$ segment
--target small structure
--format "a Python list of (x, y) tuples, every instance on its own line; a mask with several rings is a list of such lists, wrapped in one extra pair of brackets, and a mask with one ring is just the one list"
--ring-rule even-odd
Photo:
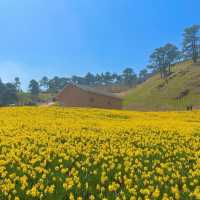
[(60, 104), (60, 105), (68, 107), (93, 107), (97, 108), (116, 109), (122, 109), (122, 99), (113, 94), (107, 93), (93, 89), (93, 88), (80, 85), (76, 85), (71, 84), (67, 86), (57, 95), (56, 99)]

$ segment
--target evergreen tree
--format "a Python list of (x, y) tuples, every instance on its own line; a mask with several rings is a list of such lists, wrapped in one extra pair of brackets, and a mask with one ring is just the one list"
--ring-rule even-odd
[(20, 79), (19, 77), (15, 77), (14, 81), (15, 79), (15, 83), (14, 84), (18, 92), (20, 91), (21, 84)]
[(185, 58), (187, 58), (192, 59), (195, 64), (199, 55), (199, 45), (200, 37), (199, 35), (200, 25), (194, 25), (190, 27), (185, 29), (183, 35), (183, 51)]
[(45, 88), (43, 89), (48, 90), (49, 84), (48, 85), (49, 80), (48, 77), (44, 76), (40, 81), (39, 85), (40, 83), (40, 87)]
[(29, 89), (30, 93), (34, 96), (38, 96), (38, 95), (40, 91), (39, 84), (36, 80), (32, 79), (29, 84)]
[(137, 76), (134, 72), (132, 68), (126, 68), (123, 72), (123, 78), (125, 85), (129, 86), (130, 87), (135, 83), (137, 82)]

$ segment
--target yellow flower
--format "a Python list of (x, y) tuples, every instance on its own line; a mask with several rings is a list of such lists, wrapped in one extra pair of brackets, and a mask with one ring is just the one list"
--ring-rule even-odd
[(158, 188), (156, 188), (152, 195), (154, 198), (158, 198), (160, 196), (160, 192)]
[(65, 190), (69, 190), (73, 187), (74, 183), (73, 179), (71, 178), (67, 178), (65, 182), (64, 184), (63, 182), (63, 186)]
[(30, 192), (31, 196), (33, 197), (37, 197), (39, 193), (37, 190), (36, 186), (33, 186)]
[(120, 186), (118, 183), (112, 182), (108, 187), (109, 191), (112, 192), (113, 192), (117, 191)]
[[(18, 200), (20, 196), (26, 199), (32, 198), (37, 199), (51, 199), (53, 194), (54, 198), (62, 198), (55, 191), (63, 188), (71, 200), (75, 199), (82, 200), (80, 192), (73, 194), (76, 191), (87, 191), (90, 200), (96, 199), (111, 199), (114, 195), (116, 199), (125, 200), (128, 196), (131, 200), (154, 199), (182, 199), (182, 194), (191, 199), (200, 199), (200, 189), (199, 185), (200, 167), (200, 145), (199, 141), (200, 133), (200, 111), (189, 112), (150, 112), (146, 113), (133, 111), (129, 112), (123, 111), (80, 108), (36, 107), (21, 107), (11, 108), (0, 108), (0, 176), (2, 180), (0, 182), (0, 190), (3, 199)], [(160, 192), (165, 190), (165, 195)]]
[(75, 200), (73, 193), (70, 193), (69, 198), (69, 200)]
[(95, 200), (95, 199), (94, 195), (90, 195), (89, 199), (91, 200)]
[(48, 190), (49, 193), (53, 193), (55, 189), (55, 185), (51, 185)]

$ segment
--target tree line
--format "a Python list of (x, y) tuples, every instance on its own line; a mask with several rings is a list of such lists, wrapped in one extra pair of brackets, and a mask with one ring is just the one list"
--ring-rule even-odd
[(54, 94), (64, 88), (64, 86), (71, 83), (92, 86), (96, 86), (103, 85), (101, 86), (116, 85), (123, 85), (128, 87), (132, 87), (132, 86), (142, 82), (154, 74), (159, 72), (161, 77), (161, 78), (165, 78), (171, 74), (171, 69), (172, 65), (180, 61), (183, 61), (187, 59), (191, 59), (195, 63), (197, 62), (200, 55), (200, 34), (199, 36), (200, 25), (194, 25), (187, 28), (183, 31), (183, 37), (182, 48), (180, 49), (175, 45), (171, 43), (168, 43), (161, 47), (155, 49), (150, 56), (149, 60), (149, 64), (137, 74), (136, 74), (132, 68), (125, 68), (121, 74), (107, 72), (99, 74), (94, 74), (89, 72), (84, 76), (61, 77), (56, 76), (50, 80), (46, 75), (39, 81), (32, 79), (29, 84), (29, 89), (28, 93), (21, 90), (21, 84), (20, 80), (17, 76), (13, 83), (3, 83), (0, 79), (0, 106), (3, 105), (15, 104), (21, 102), (26, 103), (25, 104), (38, 101), (38, 95), (42, 92), (40, 91), (49, 93)]
[(102, 86), (119, 85), (123, 85), (129, 87), (130, 87), (142, 80), (146, 79), (149, 74), (147, 70), (141, 70), (141, 71), (138, 76), (132, 68), (126, 68), (123, 72), (122, 74), (112, 73), (108, 72), (99, 74), (94, 74), (89, 72), (84, 76), (83, 77), (79, 76), (73, 76), (70, 78), (63, 77), (59, 77), (55, 76), (54, 78), (50, 79), (49, 78), (45, 76), (40, 80), (38, 82), (35, 80), (31, 80), (29, 86), (30, 91), (33, 93), (39, 93), (40, 90), (49, 92), (54, 93), (56, 93), (62, 89), (65, 85), (70, 84), (76, 84), (92, 86)]

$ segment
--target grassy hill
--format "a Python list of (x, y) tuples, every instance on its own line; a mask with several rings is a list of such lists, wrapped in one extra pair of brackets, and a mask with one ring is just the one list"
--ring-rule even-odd
[(192, 105), (197, 108), (200, 104), (200, 62), (194, 65), (191, 61), (187, 61), (176, 65), (172, 68), (172, 74), (166, 79), (161, 79), (159, 73), (149, 79), (143, 83), (123, 94), (124, 100), (124, 107), (128, 109), (141, 110), (185, 110), (187, 105)]

